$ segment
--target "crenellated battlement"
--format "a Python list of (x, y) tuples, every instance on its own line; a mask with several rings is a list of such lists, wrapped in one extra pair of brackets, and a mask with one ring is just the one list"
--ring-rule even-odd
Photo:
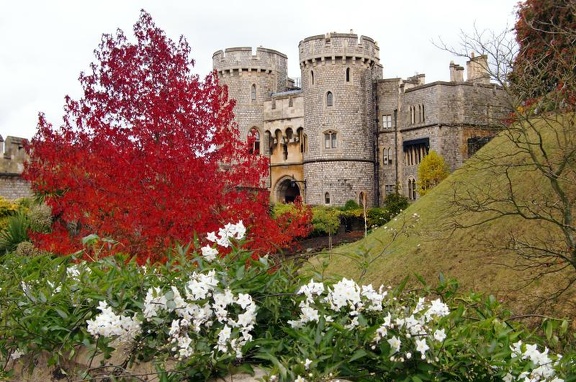
[(217, 70), (220, 75), (228, 73), (247, 71), (251, 71), (271, 73), (274, 72), (287, 73), (287, 56), (275, 50), (259, 47), (255, 51), (250, 47), (234, 47), (216, 51), (213, 55), (213, 68)]
[(362, 36), (352, 33), (339, 33), (334, 32), (321, 35), (311, 36), (299, 42), (299, 54), (300, 66), (312, 65), (329, 62), (334, 63), (340, 62), (345, 63), (348, 61), (360, 63), (369, 66), (380, 65), (379, 52), (378, 44), (371, 38), (366, 36)]

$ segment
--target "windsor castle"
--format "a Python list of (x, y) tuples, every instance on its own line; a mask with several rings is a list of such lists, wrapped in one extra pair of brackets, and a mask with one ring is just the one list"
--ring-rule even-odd
[(454, 171), (496, 132), (495, 127), (506, 111), (501, 89), (490, 82), (487, 70), (487, 57), (482, 55), (471, 58), (467, 63), (465, 80), (463, 67), (451, 62), (449, 66), (450, 80), (426, 84), (424, 73), (405, 79), (383, 77), (383, 69), (379, 59), (379, 48), (374, 39), (352, 33), (330, 33), (306, 38), (299, 43), (300, 84), (287, 76), (287, 56), (281, 52), (260, 47), (253, 51), (251, 47), (230, 48), (213, 53), (213, 64), (221, 83), (227, 85), (230, 97), (236, 100), (235, 115), (242, 137), (253, 141), (253, 151), (270, 157), (269, 188), (273, 202), (289, 202), (300, 196), (306, 204), (344, 205), (349, 199), (370, 206), (380, 205), (387, 194), (398, 191), (412, 200), (417, 199), (417, 168), (423, 157), (432, 149), (440, 154)]
[[(213, 68), (217, 71), (220, 83), (228, 86), (229, 97), (236, 100), (235, 116), (243, 139), (253, 138), (253, 151), (270, 158), (270, 172), (267, 180), (272, 202), (289, 202), (301, 197), (306, 204), (342, 206), (350, 199), (369, 206), (381, 205), (386, 195), (397, 191), (413, 200), (417, 199), (417, 168), (423, 157), (432, 149), (440, 154), (454, 171), (497, 131), (498, 122), (506, 112), (501, 89), (489, 81), (486, 55), (473, 57), (467, 62), (466, 77), (462, 66), (449, 63), (449, 80), (426, 84), (424, 73), (405, 79), (383, 77), (383, 69), (379, 59), (379, 48), (374, 39), (350, 33), (330, 33), (306, 38), (299, 43), (300, 82), (287, 76), (287, 55), (271, 49), (243, 47), (216, 51), (213, 55)], [(22, 138), (8, 137), (0, 167), (0, 195), (11, 198), (31, 195), (30, 189), (20, 175), (24, 159)], [(0, 136), (0, 146), (4, 146), (4, 140)]]

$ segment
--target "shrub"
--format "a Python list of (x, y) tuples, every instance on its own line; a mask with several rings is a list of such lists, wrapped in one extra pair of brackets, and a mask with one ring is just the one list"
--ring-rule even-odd
[(409, 201), (407, 197), (398, 193), (387, 194), (384, 200), (384, 206), (390, 213), (391, 218), (397, 215), (402, 211), (409, 207)]
[[(2, 260), (3, 271), (0, 276), (0, 357), (3, 365), (22, 356), (31, 360), (42, 351), (50, 353), (50, 361), (73, 379), (129, 379), (135, 377), (129, 367), (135, 361), (152, 361), (161, 375), (179, 380), (204, 380), (239, 370), (250, 371), (255, 363), (264, 368), (266, 381), (323, 381), (339, 378), (366, 381), (393, 380), (430, 381), (513, 381), (517, 380), (556, 381), (570, 377), (574, 366), (574, 354), (557, 355), (548, 350), (544, 340), (529, 333), (510, 319), (510, 314), (493, 298), (473, 294), (466, 296), (457, 295), (456, 282), (444, 282), (437, 289), (405, 290), (406, 281), (395, 288), (362, 286), (348, 279), (333, 280), (311, 279), (299, 274), (287, 263), (279, 263), (268, 257), (253, 258), (241, 245), (245, 229), (241, 224), (228, 224), (217, 233), (210, 233), (206, 239), (213, 244), (196, 249), (192, 246), (178, 247), (169, 253), (166, 263), (141, 266), (125, 256), (95, 258), (95, 262), (79, 262), (77, 257), (26, 257), (7, 255)], [(112, 365), (87, 365), (78, 374), (64, 365), (82, 348), (107, 359), (116, 349), (126, 356)], [(84, 241), (94, 255), (110, 243), (92, 235)], [(568, 325), (557, 325), (558, 334), (566, 333)], [(227, 256), (220, 256), (220, 250), (233, 248)], [(557, 333), (550, 329), (549, 339)]]

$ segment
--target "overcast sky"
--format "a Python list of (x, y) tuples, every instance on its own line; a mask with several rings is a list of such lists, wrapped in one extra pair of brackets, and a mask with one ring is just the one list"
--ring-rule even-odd
[(288, 56), (289, 77), (300, 77), (298, 62), (298, 44), (303, 38), (328, 32), (350, 32), (371, 37), (378, 42), (385, 77), (406, 77), (425, 72), (427, 82), (449, 79), (448, 64), (452, 60), (464, 67), (465, 61), (435, 47), (432, 42), (440, 40), (457, 45), (462, 31), (471, 33), (474, 28), (499, 32), (514, 25), (516, 0), (357, 0), (353, 1), (295, 0), (290, 1), (248, 0), (193, 1), (189, 0), (21, 0), (14, 1), (0, 0), (0, 135), (30, 138), (36, 133), (37, 112), (45, 112), (49, 121), (56, 125), (61, 123), (65, 94), (77, 99), (81, 94), (78, 79), (80, 71), (87, 71), (103, 33), (114, 33), (118, 27), (133, 38), (132, 28), (142, 8), (150, 13), (156, 24), (174, 41), (184, 34), (192, 49), (192, 56), (196, 61), (195, 72), (203, 76), (211, 70), (212, 54), (218, 50), (237, 46), (254, 47), (261, 46), (280, 51)]

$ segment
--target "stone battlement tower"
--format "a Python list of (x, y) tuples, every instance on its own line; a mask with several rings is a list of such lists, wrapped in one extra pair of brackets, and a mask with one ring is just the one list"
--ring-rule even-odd
[(304, 124), (308, 139), (308, 149), (304, 154), (303, 163), (304, 177), (307, 181), (307, 204), (328, 204), (343, 205), (348, 199), (366, 201), (368, 205), (374, 205), (375, 169), (375, 102), (372, 88), (374, 81), (382, 77), (378, 45), (371, 38), (350, 33), (330, 33), (306, 38), (299, 43), (299, 57), (304, 105)]
[(272, 93), (284, 91), (287, 84), (287, 56), (275, 50), (259, 47), (254, 51), (249, 47), (238, 47), (216, 51), (213, 55), (213, 68), (217, 71), (220, 83), (228, 86), (229, 98), (236, 100), (235, 115), (239, 126), (241, 137), (246, 138), (252, 127), (261, 126), (263, 118), (263, 105), (265, 101), (270, 101)]

